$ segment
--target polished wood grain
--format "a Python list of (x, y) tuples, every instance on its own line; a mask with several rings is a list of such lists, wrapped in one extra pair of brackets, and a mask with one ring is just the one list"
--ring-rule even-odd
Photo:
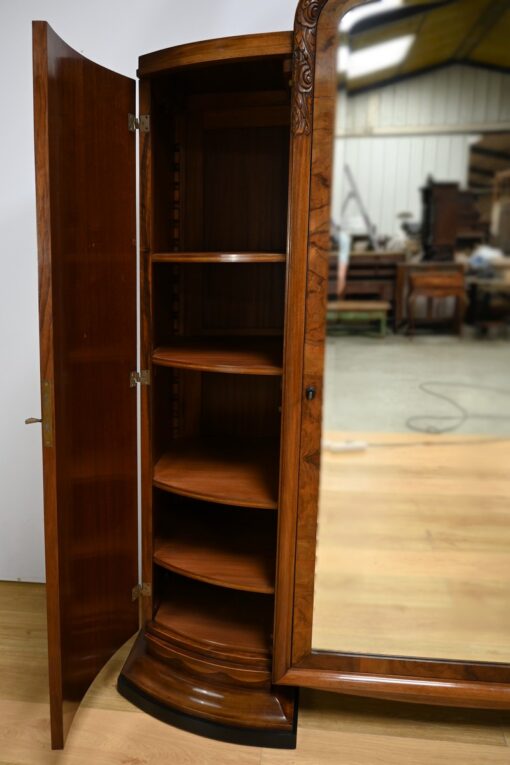
[(303, 353), (304, 387), (314, 387), (317, 392), (315, 399), (306, 403), (303, 409), (299, 481), (298, 530), (296, 542), (296, 570), (292, 651), (292, 663), (297, 663), (309, 653), (311, 648), (309, 629), (313, 616), (315, 549), (321, 445), (324, 351), (329, 261), (330, 194), (332, 168), (331, 161), (336, 110), (336, 74), (337, 26), (341, 10), (350, 4), (334, 0), (328, 0), (320, 14), (317, 27), (317, 48), (313, 94), (313, 119), (312, 174), (309, 199), (308, 264), (306, 303), (306, 328)]
[[(311, 181), (312, 139), (306, 124), (310, 118), (303, 114), (313, 90), (313, 65), (315, 57), (315, 31), (316, 21), (326, 0), (303, 1), (297, 7), (294, 29), (294, 57), (292, 103), (292, 128), (290, 156), (289, 203), (289, 231), (284, 348), (284, 370), (282, 396), (282, 443), (280, 472), (278, 546), (273, 677), (276, 681), (283, 676), (292, 663), (293, 624), (296, 607), (294, 603), (296, 566), (297, 507), (300, 494), (299, 475), (302, 432), (301, 421), (305, 390), (308, 384), (317, 385), (317, 378), (310, 379), (303, 376), (306, 297), (313, 271), (308, 271), (310, 194)], [(308, 543), (312, 555), (316, 543), (309, 538)]]
[(169, 575), (161, 589), (161, 601), (149, 630), (160, 636), (177, 634), (190, 645), (199, 644), (212, 655), (218, 652), (226, 655), (247, 653), (268, 658), (271, 648), (271, 634), (273, 599), (264, 595), (230, 590), (189, 580), (183, 577)]
[(239, 337), (191, 338), (178, 337), (171, 340), (171, 344), (156, 348), (153, 353), (153, 363), (162, 366), (226, 373), (254, 375), (274, 375), (278, 376), (282, 374), (282, 344), (279, 339), (273, 338)]
[(289, 55), (292, 50), (292, 32), (276, 32), (269, 33), (222, 38), (173, 47), (141, 56), (139, 60), (139, 76), (143, 76), (195, 65), (211, 64), (228, 61), (239, 62), (262, 57), (282, 56)]
[[(149, 371), (152, 379), (153, 325), (152, 318), (153, 296), (153, 273), (150, 256), (154, 243), (154, 209), (153, 192), (154, 180), (153, 157), (153, 131), (139, 133), (139, 194), (140, 198), (139, 221), (140, 252), (139, 259), (140, 319), (140, 369)], [(152, 418), (153, 404), (152, 387), (141, 385), (140, 390), (140, 481), (141, 507), (141, 564), (142, 582), (151, 585), (152, 593), (153, 567), (153, 516), (152, 512), (153, 436)], [(142, 78), (139, 85), (139, 109), (141, 114), (150, 114), (152, 110), (152, 94), (150, 81)], [(153, 602), (152, 595), (141, 598), (140, 611), (142, 626), (153, 616)]]
[(157, 487), (185, 496), (226, 504), (271, 509), (277, 507), (277, 487), (278, 455), (274, 442), (270, 440), (212, 439), (197, 438), (176, 441), (158, 461), (154, 468), (153, 484)]
[[(469, 662), (469, 675), (463, 662), (452, 662), (430, 659), (425, 662), (419, 658), (393, 657), (366, 655), (351, 653), (341, 654), (337, 653), (316, 651), (302, 661), (299, 666), (303, 669), (316, 669), (316, 664), (320, 664), (320, 668), (332, 672), (339, 671), (338, 658), (342, 658), (342, 671), (350, 675), (357, 673), (369, 675), (374, 674), (374, 659), (377, 659), (377, 670), (382, 675), (397, 677), (396, 683), (403, 681), (408, 677), (415, 683), (419, 692), (419, 680), (439, 685), (451, 682), (454, 691), (455, 681), (470, 682), (479, 681), (486, 686), (486, 692), (492, 684), (499, 682), (501, 687), (508, 683), (510, 670), (506, 664), (483, 662)], [(400, 683), (405, 687), (405, 682)]]
[[(210, 662), (206, 668), (194, 662), (193, 672), (182, 673), (183, 661), (188, 666), (186, 658), (181, 655), (181, 662), (176, 662), (174, 657), (162, 654), (158, 656), (150, 651), (144, 637), (140, 635), (123, 669), (122, 681), (128, 683), (126, 696), (130, 698), (133, 688), (158, 701), (163, 715), (166, 710), (178, 710), (188, 715), (232, 728), (248, 729), (266, 731), (292, 731), (294, 708), (292, 695), (285, 688), (274, 692), (271, 688), (248, 682), (230, 682), (228, 665), (223, 667), (218, 663), (214, 668)], [(125, 695), (125, 685), (118, 688)], [(200, 678), (200, 684), (197, 683), (197, 670)]]
[[(139, 710), (121, 696), (116, 689), (118, 674), (132, 646), (131, 640), (115, 654), (93, 682), (77, 712), (63, 752), (51, 752), (46, 655), (45, 585), (3, 582), (0, 586), (0, 712), (0, 762), (21, 765), (88, 765), (99, 760), (103, 765), (121, 765), (138, 760), (146, 765), (159, 765), (163, 762), (239, 765), (352, 765), (429, 765), (433, 763), (461, 763), (465, 765), (508, 765), (510, 749), (510, 723), (506, 713), (482, 710), (447, 708), (380, 701), (302, 689), (300, 693), (299, 731), (296, 751), (288, 752), (217, 742), (168, 726)], [(235, 667), (227, 669), (232, 682), (235, 678)]]
[[(33, 25), (34, 134), (35, 148), (37, 222), (39, 297), (40, 376), (50, 384), (51, 408), (55, 412), (54, 385), (54, 363), (52, 256), (48, 106), (49, 92), (48, 69), (48, 36), (46, 27), (40, 23)], [(60, 594), (60, 576), (57, 552), (59, 541), (57, 506), (57, 470), (55, 446), (47, 448), (43, 448), (43, 479), (46, 576), (49, 588), (52, 593), (47, 602), (48, 634), (48, 658), (51, 669), (49, 674), (52, 746), (59, 749), (63, 746), (65, 734), (63, 716), (62, 663), (60, 644), (61, 629), (59, 604)]]
[(184, 503), (173, 512), (168, 507), (160, 519), (157, 536), (154, 545), (154, 560), (156, 564), (198, 580), (234, 589), (265, 593), (274, 593), (274, 581), (276, 529), (275, 519), (272, 513), (263, 513), (235, 508), (224, 508), (214, 505), (203, 507)]
[(257, 688), (269, 688), (271, 684), (270, 675), (270, 663), (265, 655), (237, 652), (231, 659), (224, 656), (210, 656), (208, 652), (201, 650), (202, 646), (197, 643), (192, 646), (185, 646), (182, 640), (167, 632), (164, 639), (158, 637), (152, 632), (146, 632), (143, 653), (149, 654), (181, 674), (184, 668), (195, 677), (203, 677), (210, 687), (214, 681), (224, 685), (239, 686), (246, 689)]
[[(468, 707), (506, 710), (510, 709), (510, 685), (506, 683), (440, 679), (395, 675), (390, 671), (386, 676), (378, 674), (341, 672), (338, 668), (329, 670), (321, 665), (321, 655), (313, 654), (315, 661), (308, 662), (310, 666), (298, 664), (286, 674), (283, 683), (292, 686), (299, 686), (383, 699), (390, 701), (400, 701), (456, 707)], [(342, 661), (339, 653), (338, 662)]]
[(272, 263), (284, 263), (286, 259), (286, 255), (282, 253), (246, 252), (192, 252), (166, 253), (158, 252), (151, 256), (152, 262), (163, 263)]
[[(152, 584), (152, 594), (143, 599), (145, 628), (135, 653), (122, 672), (120, 685), (127, 694), (146, 692), (149, 684), (155, 702), (210, 719), (247, 727), (255, 717), (260, 732), (269, 727), (284, 732), (292, 729), (294, 699), (288, 689), (276, 696), (269, 686), (275, 561), (275, 513), (249, 513), (242, 507), (276, 510), (281, 396), (283, 311), (286, 256), (290, 101), (286, 63), (290, 54), (289, 36), (279, 34), (185, 47), (140, 60), (142, 113), (151, 113), (151, 131), (141, 137), (142, 364), (151, 372), (151, 384), (142, 388), (142, 469), (143, 581)], [(254, 675), (264, 687), (249, 705)], [(270, 719), (281, 699), (286, 699), (286, 715)], [(217, 504), (208, 508), (181, 497), (204, 499)], [(207, 638), (225, 630), (225, 645)], [(164, 76), (152, 77), (151, 65), (165, 68)], [(265, 644), (263, 653), (251, 644), (256, 637)], [(200, 694), (214, 705), (195, 703)], [(209, 582), (221, 585), (216, 595)], [(207, 592), (212, 603), (202, 602)]]
[(63, 708), (69, 701), (78, 702), (102, 665), (137, 626), (137, 611), (129, 595), (137, 579), (136, 416), (136, 399), (129, 387), (129, 374), (136, 366), (136, 295), (135, 140), (127, 128), (127, 114), (135, 109), (135, 82), (94, 64), (67, 46), (45, 22), (33, 22), (34, 96), (40, 299), (41, 383), (49, 385), (54, 409), (53, 444), (43, 446), (50, 681), (53, 747), (64, 746)]

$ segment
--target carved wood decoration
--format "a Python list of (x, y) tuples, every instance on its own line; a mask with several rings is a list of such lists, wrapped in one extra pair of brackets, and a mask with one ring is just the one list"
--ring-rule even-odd
[(317, 22), (321, 11), (327, 0), (301, 0), (296, 13), (293, 61), (293, 93), (292, 116), (292, 130), (295, 135), (311, 133), (312, 121), (313, 78), (316, 44), (316, 36)]

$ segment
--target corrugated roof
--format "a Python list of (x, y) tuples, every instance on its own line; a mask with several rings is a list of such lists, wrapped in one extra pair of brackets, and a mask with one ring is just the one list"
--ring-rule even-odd
[(351, 92), (379, 86), (385, 83), (407, 78), (454, 62), (493, 67), (510, 71), (510, 0), (457, 0), (429, 2), (424, 4), (423, 0), (406, 0), (402, 7), (366, 18), (355, 25), (348, 34), (349, 49), (354, 52), (406, 35), (416, 36), (408, 55), (401, 64), (355, 79), (349, 79), (348, 88)]

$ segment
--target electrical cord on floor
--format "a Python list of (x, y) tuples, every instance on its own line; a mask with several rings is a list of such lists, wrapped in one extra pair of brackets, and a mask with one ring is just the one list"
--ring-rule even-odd
[[(510, 421), (510, 414), (479, 414), (470, 412), (452, 397), (431, 388), (436, 387), (450, 387), (484, 391), (510, 397), (510, 390), (472, 383), (463, 383), (436, 381), (427, 381), (420, 384), (419, 388), (425, 393), (452, 406), (458, 413), (450, 415), (414, 415), (406, 420), (406, 425), (409, 430), (426, 435), (442, 435), (456, 431), (469, 420), (480, 419), (485, 420)], [(384, 443), (370, 442), (355, 440), (335, 441), (323, 440), (322, 447), (327, 451), (335, 453), (363, 452), (369, 448), (389, 448), (425, 446), (426, 447), (464, 445), (484, 445), (510, 441), (510, 435), (490, 438), (485, 437), (442, 441), (407, 441)], [(422, 421), (450, 423), (442, 426), (432, 425), (420, 426)]]
[[(456, 431), (469, 420), (477, 419), (502, 421), (506, 420), (510, 421), (510, 414), (476, 414), (469, 411), (451, 396), (432, 389), (434, 387), (460, 388), (472, 390), (486, 391), (510, 397), (510, 390), (479, 384), (436, 381), (427, 381), (419, 384), (419, 389), (428, 395), (445, 402), (457, 410), (457, 414), (447, 415), (415, 415), (406, 420), (407, 428), (418, 433), (431, 434), (443, 434)], [(437, 425), (419, 426), (422, 421), (445, 423), (443, 426)]]

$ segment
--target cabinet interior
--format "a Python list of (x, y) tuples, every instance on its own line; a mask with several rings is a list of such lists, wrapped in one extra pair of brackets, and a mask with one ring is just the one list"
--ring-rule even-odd
[(151, 130), (151, 215), (150, 254), (152, 371), (153, 557), (153, 619), (148, 631), (175, 641), (175, 635), (186, 633), (195, 650), (211, 652), (210, 641), (221, 643), (223, 656), (238, 661), (240, 652), (269, 661), (272, 641), (277, 522), (289, 166), (289, 58), (276, 56), (262, 59), (179, 69), (150, 78)]
[(154, 172), (154, 196), (153, 243), (155, 252), (237, 252), (286, 253), (289, 156), (289, 89), (284, 58), (276, 57), (265, 61), (227, 63), (175, 71), (153, 79), (151, 91), (151, 126), (153, 130)]

